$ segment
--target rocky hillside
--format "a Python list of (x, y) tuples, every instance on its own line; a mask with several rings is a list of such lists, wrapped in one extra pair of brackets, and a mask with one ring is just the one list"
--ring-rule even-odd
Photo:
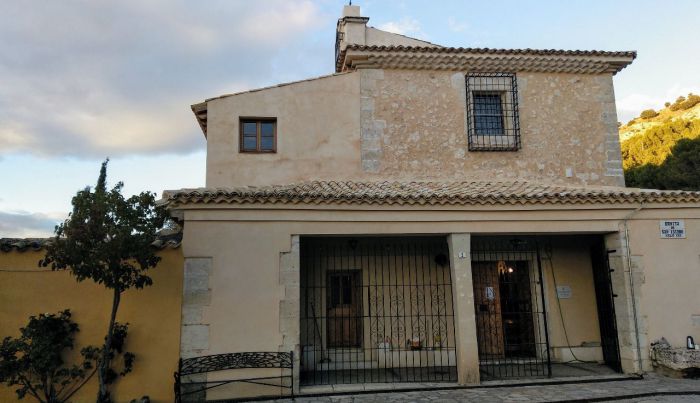
[(620, 127), (621, 146), (627, 186), (664, 189), (687, 189), (700, 190), (700, 96), (689, 93), (688, 97), (680, 97), (673, 103), (667, 103), (663, 109), (656, 111), (651, 109), (643, 111), (640, 116)]
[[(644, 132), (652, 127), (661, 125), (669, 120), (678, 119), (691, 120), (700, 119), (700, 96), (689, 94), (688, 98), (682, 97), (684, 101), (672, 103), (667, 102), (665, 107), (657, 111), (651, 109), (643, 111), (641, 116), (631, 120), (619, 128), (620, 141), (624, 141), (636, 135)], [(688, 106), (686, 109), (680, 109), (684, 106)], [(650, 117), (644, 118), (645, 115)]]

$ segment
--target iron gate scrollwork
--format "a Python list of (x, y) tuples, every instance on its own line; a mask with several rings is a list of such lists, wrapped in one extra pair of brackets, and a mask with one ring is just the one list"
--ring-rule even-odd
[(302, 364), (300, 381), (302, 385), (351, 383), (456, 381), (455, 341), (450, 268), (445, 237), (304, 237), (301, 241), (301, 324)]

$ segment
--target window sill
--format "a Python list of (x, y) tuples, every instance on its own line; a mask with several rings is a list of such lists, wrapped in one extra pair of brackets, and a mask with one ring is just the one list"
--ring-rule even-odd
[(503, 137), (491, 135), (492, 136), (473, 136), (469, 141), (468, 151), (517, 151), (521, 148), (515, 138), (503, 136)]

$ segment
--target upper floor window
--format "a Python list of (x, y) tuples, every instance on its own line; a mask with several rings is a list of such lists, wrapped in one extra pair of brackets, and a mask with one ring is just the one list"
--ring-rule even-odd
[(277, 134), (275, 118), (240, 118), (240, 152), (261, 153), (272, 152), (276, 152)]
[(466, 76), (468, 141), (470, 151), (514, 151), (520, 148), (517, 89), (516, 78), (514, 74), (502, 73), (473, 73)]

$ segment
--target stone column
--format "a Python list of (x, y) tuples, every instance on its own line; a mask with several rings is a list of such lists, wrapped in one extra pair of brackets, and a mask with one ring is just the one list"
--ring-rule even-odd
[(282, 287), (284, 295), (280, 302), (280, 315), (279, 320), (280, 332), (282, 336), (282, 343), (279, 347), (279, 351), (284, 352), (294, 351), (293, 375), (294, 379), (293, 389), (295, 394), (299, 393), (299, 382), (301, 359), (300, 336), (300, 239), (298, 235), (291, 236), (291, 245), (290, 250), (280, 254), (280, 286)]
[[(209, 324), (204, 318), (204, 310), (210, 306), (211, 298), (211, 291), (210, 279), (212, 272), (212, 257), (185, 257), (184, 262), (183, 287), (183, 296), (181, 310), (181, 324), (180, 357), (184, 359), (207, 355), (209, 348)], [(188, 394), (183, 398), (185, 402), (206, 400), (206, 391), (200, 391), (200, 386), (191, 384), (183, 387), (183, 392)], [(207, 374), (194, 374), (181, 377), (183, 382), (207, 382)]]
[[(605, 245), (608, 250), (616, 250), (608, 255), (611, 271), (611, 279), (613, 291), (617, 296), (614, 300), (617, 330), (622, 369), (624, 373), (640, 373), (651, 370), (651, 365), (648, 346), (646, 324), (646, 318), (640, 314), (641, 286), (644, 281), (642, 260), (640, 255), (632, 255), (630, 258), (631, 268), (628, 264), (626, 242), (624, 228), (620, 228), (620, 232), (605, 235)], [(642, 356), (642, 366), (640, 369), (637, 343), (638, 341)], [(630, 289), (630, 276), (633, 276), (634, 292)], [(637, 326), (635, 326), (635, 306), (637, 315)]]
[(448, 241), (452, 282), (453, 305), (455, 325), (458, 383), (463, 385), (468, 384), (476, 384), (480, 383), (478, 350), (472, 276), (470, 253), (470, 234), (466, 233), (449, 234)]
[(181, 358), (188, 358), (206, 355), (209, 348), (209, 324), (203, 318), (203, 311), (210, 305), (211, 297), (211, 288), (209, 283), (212, 270), (212, 258), (206, 257), (185, 257), (184, 262), (182, 314), (180, 352)]

